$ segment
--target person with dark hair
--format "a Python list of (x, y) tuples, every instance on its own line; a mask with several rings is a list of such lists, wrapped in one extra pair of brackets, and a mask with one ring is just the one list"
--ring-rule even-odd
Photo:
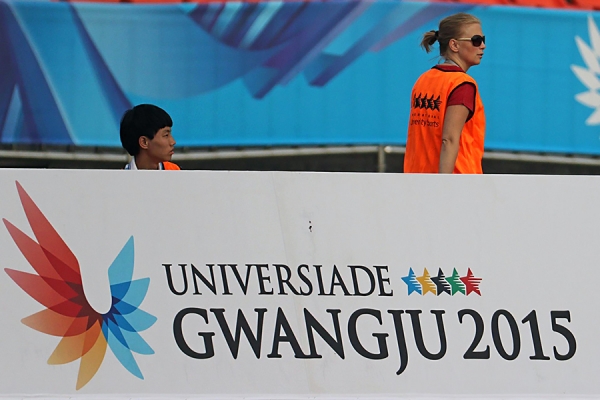
[(172, 135), (172, 120), (168, 113), (159, 107), (149, 104), (140, 104), (125, 112), (120, 122), (120, 137), (123, 148), (134, 158), (126, 165), (125, 169), (134, 170), (148, 169), (153, 170), (180, 170), (179, 166), (170, 161), (174, 152), (175, 141)]
[(429, 53), (433, 44), (439, 41), (439, 49), (443, 62), (428, 70), (419, 77), (412, 90), (412, 99), (404, 164), (404, 173), (467, 173), (482, 174), (481, 161), (483, 157), (485, 130), (485, 117), (483, 105), (476, 81), (466, 73), (470, 67), (480, 64), (486, 46), (480, 20), (471, 14), (459, 13), (445, 18), (439, 22), (439, 30), (426, 32), (420, 45)]

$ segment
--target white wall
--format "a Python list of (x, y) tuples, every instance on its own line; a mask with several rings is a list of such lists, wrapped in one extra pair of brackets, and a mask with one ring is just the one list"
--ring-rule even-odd
[[(165, 397), (283, 398), (482, 397), (597, 397), (600, 393), (597, 376), (599, 313), (596, 306), (600, 233), (600, 177), (511, 176), (425, 176), (393, 174), (222, 172), (154, 172), (27, 170), (0, 170), (0, 216), (56, 255), (56, 243), (45, 244), (49, 229), (34, 237), (14, 181), (18, 181), (77, 258), (87, 300), (98, 313), (107, 313), (111, 306), (108, 268), (133, 235), (133, 279), (150, 278), (149, 288), (140, 308), (158, 319), (139, 333), (155, 353), (132, 355), (144, 379), (137, 378), (123, 366), (109, 345), (96, 374), (81, 389), (76, 389), (81, 350), (71, 338), (67, 347), (76, 360), (59, 366), (46, 363), (61, 339), (22, 325), (21, 319), (44, 309), (2, 271), (0, 278), (0, 397)], [(409, 293), (407, 284), (410, 269), (422, 280), (426, 270), (435, 279), (438, 275), (466, 277), (469, 269), (480, 282), (471, 293)], [(252, 348), (243, 331), (237, 359), (233, 356), (217, 317), (222, 314), (233, 334), (239, 309), (255, 334), (259, 314), (263, 316), (261, 346)], [(0, 226), (0, 267), (35, 273), (4, 225)], [(312, 352), (304, 313), (309, 312), (337, 342), (330, 345), (315, 331)], [(191, 265), (210, 279), (209, 264), (213, 264), (216, 295), (197, 278), (199, 294), (195, 294)], [(280, 294), (277, 271), (286, 271), (288, 265), (296, 295), (285, 285), (285, 295)], [(480, 317), (482, 334), (472, 359), (464, 358), (477, 336), (474, 321)], [(418, 316), (425, 349), (420, 350), (414, 333)], [(351, 265), (355, 267), (359, 292), (370, 292), (373, 276), (373, 293), (356, 296)], [(188, 291), (180, 296), (183, 285), (180, 264), (186, 264)], [(319, 294), (319, 272), (328, 295), (334, 278), (333, 296)], [(232, 271), (236, 268), (243, 284), (250, 269), (246, 294)], [(165, 264), (171, 264), (173, 291), (169, 286)], [(178, 322), (177, 316), (184, 309), (194, 310)], [(207, 357), (206, 342), (212, 343), (214, 355)], [(435, 315), (439, 315), (445, 333), (440, 333)], [(44, 285), (38, 282), (33, 293), (41, 294)], [(221, 270), (225, 270), (229, 291), (225, 289)], [(47, 318), (48, 327), (63, 319)]]

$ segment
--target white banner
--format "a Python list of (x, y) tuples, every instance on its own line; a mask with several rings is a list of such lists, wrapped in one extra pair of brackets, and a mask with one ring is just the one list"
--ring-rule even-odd
[(600, 397), (600, 380), (596, 377), (599, 353), (600, 313), (596, 301), (600, 255), (600, 177), (500, 176), (437, 176), (431, 175), (255, 172), (158, 172), (23, 170), (1, 170), (0, 175), (0, 322), (0, 397), (61, 396), (305, 398), (462, 397)]

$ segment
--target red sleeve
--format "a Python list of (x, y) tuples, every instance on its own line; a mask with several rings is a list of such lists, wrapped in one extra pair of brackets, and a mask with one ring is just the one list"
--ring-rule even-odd
[(448, 99), (447, 106), (456, 105), (463, 105), (469, 109), (469, 115), (467, 121), (471, 118), (474, 112), (475, 106), (475, 86), (470, 82), (465, 82), (456, 87), (450, 95)]

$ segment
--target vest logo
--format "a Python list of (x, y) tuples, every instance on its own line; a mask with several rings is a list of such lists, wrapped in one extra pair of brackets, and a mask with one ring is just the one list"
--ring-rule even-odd
[(571, 69), (582, 84), (589, 90), (578, 94), (574, 97), (579, 103), (595, 110), (586, 120), (585, 124), (589, 126), (600, 125), (600, 94), (598, 90), (600, 89), (600, 81), (598, 76), (600, 75), (600, 65), (599, 61), (600, 55), (600, 33), (592, 17), (588, 15), (588, 29), (591, 45), (591, 47), (578, 36), (574, 37), (580, 53), (586, 65), (585, 67), (575, 65), (571, 65)]
[(129, 239), (108, 269), (112, 302), (110, 310), (105, 314), (100, 314), (92, 308), (85, 297), (78, 260), (40, 210), (18, 182), (15, 183), (24, 210), (36, 240), (31, 238), (4, 218), (3, 221), (14, 242), (36, 273), (34, 274), (6, 268), (6, 272), (13, 281), (35, 300), (47, 308), (23, 319), (22, 323), (31, 328), (49, 335), (62, 338), (48, 360), (50, 365), (65, 364), (81, 358), (76, 385), (77, 391), (87, 384), (100, 368), (108, 345), (121, 364), (134, 376), (144, 379), (132, 353), (154, 354), (153, 350), (139, 334), (153, 325), (157, 318), (143, 311), (139, 307), (146, 295), (149, 285), (150, 278), (132, 280), (134, 264), (134, 245), (133, 236)]
[(439, 95), (434, 101), (434, 97), (432, 94), (429, 98), (426, 93), (423, 97), (420, 92), (419, 96), (414, 96), (413, 101), (413, 108), (428, 109), (440, 111), (440, 106), (442, 102)]
[(417, 293), (423, 296), (428, 293), (439, 296), (443, 293), (453, 296), (458, 293), (465, 295), (469, 295), (475, 293), (481, 296), (479, 285), (483, 278), (475, 277), (470, 268), (469, 268), (466, 276), (460, 277), (456, 269), (454, 269), (451, 277), (446, 277), (441, 268), (439, 270), (437, 276), (431, 276), (426, 268), (421, 276), (417, 276), (410, 267), (408, 275), (401, 279), (406, 283), (408, 290), (408, 294)]

